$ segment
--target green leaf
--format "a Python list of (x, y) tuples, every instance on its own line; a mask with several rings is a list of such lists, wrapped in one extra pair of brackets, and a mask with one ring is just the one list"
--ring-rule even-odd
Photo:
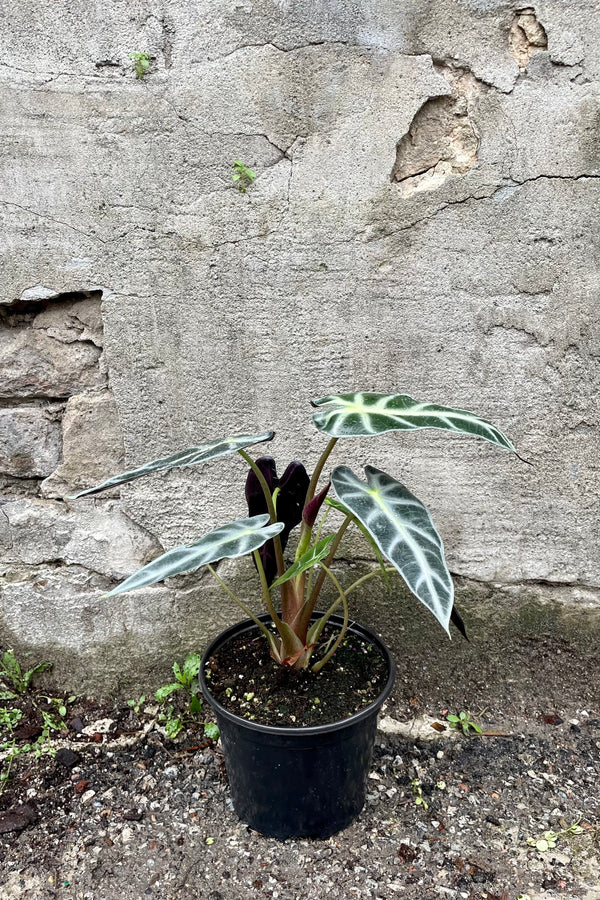
[(196, 653), (187, 654), (185, 661), (184, 660), (183, 672), (187, 685), (198, 675), (200, 668), (202, 657)]
[(318, 542), (306, 552), (285, 572), (271, 585), (272, 588), (276, 587), (299, 575), (308, 569), (317, 564), (327, 556), (329, 552), (329, 547), (335, 536), (330, 535)]
[(179, 666), (176, 661), (173, 665), (173, 671), (178, 682), (185, 685), (185, 679)]
[(217, 528), (192, 545), (183, 545), (166, 552), (131, 576), (105, 596), (113, 596), (157, 583), (169, 577), (193, 571), (204, 565), (226, 558), (235, 558), (246, 555), (259, 548), (270, 539), (283, 530), (284, 524), (279, 522), (268, 525), (270, 517), (267, 513), (239, 520)]
[(33, 676), (42, 672), (46, 670), (51, 669), (53, 664), (50, 662), (44, 662), (39, 664), (26, 672), (24, 676), (24, 681), (25, 687), (28, 687), (30, 681)]
[(171, 694), (178, 690), (182, 689), (182, 684), (178, 682), (161, 686), (155, 693), (155, 699), (160, 703), (164, 702)]
[(384, 557), (372, 536), (367, 529), (351, 512), (344, 504), (330, 498), (326, 498), (325, 503), (346, 515), (350, 515), (353, 522), (368, 542), (373, 551), (380, 568), (384, 582), (387, 588), (390, 589), (390, 583), (389, 574), (386, 569)]
[(337, 395), (328, 395), (313, 402), (313, 407), (328, 406), (313, 414), (313, 423), (321, 431), (335, 438), (377, 435), (396, 430), (410, 430), (433, 428), (477, 436), (506, 449), (516, 452), (514, 446), (506, 436), (492, 424), (468, 411), (417, 401), (407, 395), (361, 392)]
[(202, 709), (202, 702), (200, 698), (196, 694), (191, 698), (189, 707), (192, 714), (199, 714)]
[(0, 700), (8, 700), (17, 699), (18, 695), (16, 693), (9, 691), (1, 691), (0, 694)]
[(445, 562), (442, 541), (425, 506), (404, 486), (387, 474), (371, 466), (366, 466), (367, 483), (362, 482), (346, 465), (334, 468), (331, 478), (335, 495), (364, 525), (386, 558), (390, 560), (415, 596), (430, 610), (447, 632), (453, 603), (454, 587)]
[(256, 444), (271, 440), (274, 436), (273, 430), (257, 435), (241, 435), (229, 438), (221, 438), (210, 443), (190, 448), (150, 462), (140, 467), (113, 477), (94, 487), (85, 490), (66, 499), (76, 499), (82, 496), (95, 493), (108, 488), (157, 472), (162, 472), (181, 467), (197, 465), (211, 459), (226, 455)]
[(218, 739), (220, 734), (219, 729), (217, 725), (213, 723), (206, 723), (204, 727), (204, 733), (209, 739), (216, 740)]
[(175, 718), (168, 718), (165, 724), (165, 731), (167, 735), (170, 739), (174, 739), (178, 736), (181, 731), (183, 727), (183, 723), (180, 717)]

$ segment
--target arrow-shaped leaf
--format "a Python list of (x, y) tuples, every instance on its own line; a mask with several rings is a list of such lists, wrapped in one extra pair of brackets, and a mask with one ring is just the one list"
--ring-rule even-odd
[(146, 475), (186, 466), (196, 465), (217, 457), (229, 454), (252, 445), (271, 440), (274, 436), (273, 430), (257, 435), (241, 435), (228, 438), (221, 438), (207, 444), (187, 449), (145, 464), (140, 467), (115, 476), (96, 486), (85, 490), (67, 499), (76, 499), (84, 495), (96, 493), (107, 488), (131, 481)]
[(453, 603), (453, 584), (445, 562), (442, 541), (425, 506), (400, 483), (383, 472), (371, 466), (366, 466), (367, 483), (362, 482), (346, 465), (334, 468), (331, 479), (334, 491), (339, 500), (362, 522), (386, 557), (391, 561), (416, 597), (433, 613), (447, 632)]
[(333, 437), (373, 436), (395, 430), (413, 430), (425, 428), (433, 428), (477, 436), (506, 449), (516, 452), (512, 443), (497, 427), (468, 411), (417, 401), (407, 395), (360, 392), (326, 396), (313, 402), (316, 407), (327, 406), (313, 414), (313, 422), (319, 430)]
[(107, 596), (112, 596), (154, 584), (172, 576), (196, 570), (203, 565), (209, 564), (224, 558), (235, 558), (248, 554), (257, 549), (283, 529), (283, 523), (268, 525), (269, 515), (263, 514), (255, 517), (242, 519), (217, 528), (192, 545), (183, 545), (170, 550), (139, 570), (110, 592)]
[(336, 535), (330, 535), (318, 542), (306, 552), (281, 576), (271, 585), (274, 588), (295, 577), (315, 565), (326, 557), (329, 552), (329, 547), (335, 536)]
[(379, 547), (372, 536), (367, 529), (348, 508), (338, 500), (328, 498), (324, 501), (327, 505), (346, 515), (350, 515), (353, 522), (363, 535), (371, 547), (373, 551), (380, 568), (383, 579), (387, 588), (390, 589), (390, 581), (388, 573), (386, 569), (384, 557)]

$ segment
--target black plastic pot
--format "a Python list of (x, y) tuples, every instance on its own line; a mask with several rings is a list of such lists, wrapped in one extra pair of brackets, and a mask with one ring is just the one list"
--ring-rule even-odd
[[(205, 698), (214, 710), (221, 735), (234, 808), (240, 819), (263, 834), (274, 838), (307, 837), (326, 838), (348, 826), (359, 814), (365, 802), (366, 782), (372, 754), (378, 712), (391, 691), (395, 677), (395, 664), (387, 648), (373, 632), (357, 624), (349, 627), (350, 632), (373, 643), (382, 653), (388, 664), (388, 680), (378, 699), (358, 713), (344, 720), (319, 726), (294, 728), (262, 725), (244, 719), (230, 712), (213, 698), (205, 679), (205, 668), (208, 659), (231, 638), (245, 631), (259, 630), (251, 620), (245, 620), (225, 631), (212, 642), (204, 654), (200, 671), (200, 681)], [(338, 616), (331, 616), (331, 623), (341, 625), (343, 620)], [(267, 623), (270, 616), (260, 616)]]

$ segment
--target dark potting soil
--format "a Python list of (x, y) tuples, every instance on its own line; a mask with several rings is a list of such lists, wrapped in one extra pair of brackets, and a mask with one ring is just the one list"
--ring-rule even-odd
[[(230, 640), (211, 656), (205, 674), (212, 696), (227, 709), (240, 717), (265, 725), (295, 727), (322, 725), (342, 720), (360, 711), (377, 699), (385, 685), (388, 675), (387, 662), (378, 648), (365, 639), (353, 634), (348, 634), (334, 655), (318, 673), (281, 666), (272, 659), (265, 637), (245, 633)], [(330, 637), (334, 640), (338, 633), (337, 629), (322, 632), (326, 646)], [(316, 662), (325, 651), (313, 654), (312, 663)]]

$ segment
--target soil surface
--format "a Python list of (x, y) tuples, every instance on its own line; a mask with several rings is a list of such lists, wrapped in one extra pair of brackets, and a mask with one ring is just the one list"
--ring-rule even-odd
[[(553, 900), (600, 900), (600, 707), (554, 706), (524, 714), (506, 701), (491, 710), (470, 709), (484, 733), (466, 735), (448, 728), (439, 701), (405, 694), (388, 703), (377, 737), (365, 808), (353, 826), (325, 841), (267, 839), (240, 823), (232, 809), (220, 746), (204, 737), (202, 726), (189, 723), (175, 741), (169, 740), (159, 722), (156, 704), (142, 704), (137, 712), (125, 703), (102, 705), (77, 699), (68, 706), (69, 728), (52, 737), (57, 756), (24, 754), (15, 761), (9, 782), (0, 797), (0, 879), (2, 900), (141, 900), (151, 896), (165, 900), (314, 900), (350, 898), (437, 900), (441, 897), (469, 900)], [(40, 726), (33, 713), (35, 692), (22, 707), (25, 714), (18, 726)], [(562, 677), (572, 677), (562, 662)]]
[[(279, 666), (271, 657), (266, 638), (244, 633), (230, 640), (210, 658), (205, 674), (211, 693), (221, 705), (241, 717), (264, 724), (285, 727), (314, 726), (342, 720), (358, 712), (375, 701), (385, 686), (388, 676), (387, 662), (377, 647), (355, 634), (350, 633), (344, 639), (334, 655), (318, 673)], [(337, 637), (340, 631), (325, 628), (322, 637), (322, 645), (310, 662), (318, 662)]]

